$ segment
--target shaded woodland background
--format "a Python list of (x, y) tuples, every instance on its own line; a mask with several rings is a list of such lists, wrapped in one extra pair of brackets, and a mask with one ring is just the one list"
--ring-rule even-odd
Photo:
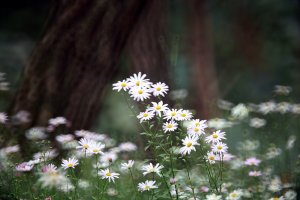
[[(262, 102), (270, 99), (274, 85), (278, 84), (293, 86), (292, 98), (298, 103), (300, 95), (300, 70), (299, 66), (300, 48), (300, 1), (292, 0), (235, 1), (227, 2), (222, 1), (194, 0), (183, 1), (177, 0), (154, 1), (150, 0), (110, 0), (88, 1), (78, 0), (68, 1), (32, 1), (11, 1), (0, 7), (0, 71), (7, 73), (7, 79), (11, 84), (11, 92), (3, 94), (0, 100), (0, 108), (12, 114), (24, 109), (31, 113), (31, 122), (26, 126), (44, 125), (50, 117), (63, 116), (72, 121), (72, 129), (90, 129), (104, 131), (121, 139), (137, 132), (135, 122), (123, 113), (129, 113), (123, 101), (111, 93), (111, 84), (116, 81), (138, 71), (145, 73), (154, 81), (164, 81), (174, 89), (187, 89), (189, 97), (184, 102), (185, 109), (195, 108), (199, 118), (217, 117), (216, 100), (220, 98), (229, 100), (235, 103), (242, 102)], [(170, 104), (175, 103), (169, 100)]]

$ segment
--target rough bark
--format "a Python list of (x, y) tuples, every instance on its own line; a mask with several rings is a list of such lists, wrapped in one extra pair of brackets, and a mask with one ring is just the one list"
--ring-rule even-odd
[(126, 42), (130, 32), (139, 18), (140, 14), (146, 5), (146, 1), (136, 0), (128, 0), (124, 1), (116, 0), (99, 0), (95, 1), (75, 0), (68, 0), (64, 1), (56, 1), (51, 13), (49, 21), (41, 40), (33, 52), (23, 74), (23, 78), (13, 103), (12, 112), (16, 112), (20, 110), (26, 110), (30, 112), (33, 120), (29, 126), (36, 125), (45, 125), (48, 119), (55, 116), (64, 116), (72, 122), (72, 129), (85, 128), (89, 128), (93, 122), (99, 109), (101, 96), (103, 95), (105, 87), (111, 80), (117, 70), (118, 60)]
[(208, 7), (208, 0), (189, 0), (188, 3), (189, 27), (188, 31), (189, 35), (188, 46), (189, 57), (191, 69), (192, 95), (194, 95), (193, 104), (193, 108), (195, 108), (198, 116), (203, 118), (207, 118), (213, 115), (215, 112), (216, 101), (218, 96), (218, 88), (213, 59), (213, 49), (212, 38), (211, 25)]

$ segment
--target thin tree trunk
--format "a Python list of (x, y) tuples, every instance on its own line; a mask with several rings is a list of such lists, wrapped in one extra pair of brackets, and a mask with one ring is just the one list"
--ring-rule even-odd
[(191, 76), (192, 84), (192, 95), (194, 95), (193, 106), (197, 110), (197, 115), (203, 118), (207, 118), (213, 115), (215, 112), (216, 101), (218, 97), (218, 92), (217, 79), (215, 73), (213, 58), (213, 52), (212, 35), (210, 17), (208, 7), (208, 0), (189, 0), (188, 3), (189, 22), (190, 22), (188, 31), (189, 35), (188, 47), (188, 51), (190, 54)]

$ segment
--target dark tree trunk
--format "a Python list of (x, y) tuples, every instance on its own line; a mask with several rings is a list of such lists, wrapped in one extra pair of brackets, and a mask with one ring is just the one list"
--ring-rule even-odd
[(147, 74), (153, 81), (169, 82), (169, 75), (168, 71), (169, 64), (168, 53), (169, 49), (168, 46), (166, 29), (167, 25), (166, 20), (166, 1), (157, 1), (148, 1), (144, 11), (141, 15), (139, 20), (130, 36), (128, 43), (127, 49), (127, 53), (130, 59), (132, 67), (134, 71), (140, 71)]
[(52, 11), (50, 19), (46, 28), (45, 33), (31, 56), (29, 62), (24, 71), (23, 78), (13, 103), (12, 110), (14, 113), (20, 110), (25, 110), (29, 111), (32, 117), (32, 122), (28, 126), (37, 125), (45, 125), (48, 119), (55, 116), (64, 116), (72, 122), (72, 129), (89, 128), (96, 116), (100, 106), (100, 100), (104, 92), (105, 86), (109, 83), (116, 72), (119, 58), (129, 35), (132, 29), (136, 23), (147, 2), (140, 0), (128, 0), (124, 1), (116, 0), (99, 0), (95, 1), (77, 0), (69, 0), (65, 1), (56, 1)]
[(188, 50), (190, 57), (189, 57), (191, 68), (192, 91), (193, 91), (192, 95), (194, 95), (193, 106), (196, 110), (199, 117), (203, 118), (207, 118), (215, 114), (216, 101), (218, 97), (218, 92), (217, 79), (215, 73), (213, 58), (213, 50), (212, 37), (210, 17), (208, 7), (208, 0), (189, 0), (188, 3), (189, 23), (190, 21), (189, 27), (188, 34), (189, 32)]

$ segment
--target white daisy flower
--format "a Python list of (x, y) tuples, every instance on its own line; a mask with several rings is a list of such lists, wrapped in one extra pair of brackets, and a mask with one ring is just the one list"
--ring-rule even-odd
[(232, 114), (233, 118), (241, 120), (247, 117), (248, 117), (249, 113), (249, 112), (248, 108), (243, 104), (241, 103), (237, 105), (238, 106), (233, 107), (231, 111), (231, 116)]
[(7, 117), (8, 118), (6, 113), (2, 112), (0, 112), (0, 123), (5, 124), (5, 122), (7, 121)]
[(206, 195), (206, 200), (222, 200), (222, 196), (221, 195), (211, 194), (210, 195)]
[(150, 96), (150, 90), (145, 87), (132, 87), (129, 92), (130, 93), (132, 98), (137, 101), (143, 101), (150, 98), (151, 94)]
[(116, 153), (112, 152), (106, 152), (102, 154), (100, 158), (101, 163), (102, 163), (106, 166), (110, 165), (108, 164), (114, 162), (118, 157)]
[(262, 172), (260, 171), (251, 171), (247, 174), (250, 176), (257, 177), (262, 175)]
[(213, 152), (220, 153), (227, 153), (228, 148), (226, 144), (221, 142), (217, 142), (219, 143), (213, 144), (212, 148)]
[(241, 199), (242, 195), (243, 194), (241, 190), (235, 190), (231, 192), (231, 194), (230, 192), (226, 198), (226, 200), (237, 200)]
[(274, 101), (270, 101), (268, 102), (260, 103), (258, 106), (258, 112), (259, 112), (265, 115), (266, 114), (273, 112), (276, 110), (276, 103)]
[(132, 74), (134, 75), (128, 78), (128, 82), (131, 88), (132, 87), (141, 87), (150, 88), (150, 87), (152, 83), (148, 80), (150, 79), (144, 79), (146, 78), (146, 74), (142, 74), (140, 71), (138, 74)]
[(175, 109), (169, 109), (165, 111), (164, 115), (164, 119), (169, 120), (178, 120), (179, 112), (179, 110)]
[(54, 127), (61, 125), (67, 124), (68, 121), (67, 120), (65, 117), (58, 117), (54, 118), (49, 119), (49, 122), (48, 120), (49, 125), (56, 126)]
[(79, 142), (78, 141), (79, 145), (80, 146), (75, 147), (78, 149), (82, 149), (82, 151), (86, 151), (90, 148), (91, 144), (93, 141), (90, 140), (85, 138), (81, 138)]
[(134, 161), (132, 160), (130, 160), (126, 163), (121, 163), (121, 169), (123, 170), (127, 170), (132, 169), (133, 165), (134, 165)]
[(73, 158), (69, 158), (68, 160), (64, 160), (63, 158), (62, 163), (62, 167), (65, 169), (71, 168), (75, 168), (75, 166), (79, 164), (77, 159)]
[(207, 160), (210, 164), (214, 164), (217, 159), (217, 154), (216, 156), (214, 152), (208, 152), (207, 155)]
[(113, 183), (115, 178), (119, 178), (119, 176), (120, 174), (112, 172), (108, 169), (104, 169), (106, 170), (102, 170), (99, 172), (99, 176), (100, 175), (102, 179), (108, 179), (109, 183), (110, 182), (112, 181)]
[(145, 191), (149, 191), (150, 189), (154, 189), (159, 188), (154, 184), (157, 182), (153, 181), (145, 180), (147, 181), (138, 184), (138, 190), (142, 192)]
[(154, 166), (151, 162), (149, 165), (146, 165), (142, 166), (141, 170), (144, 171), (143, 174), (144, 176), (150, 173), (155, 173), (159, 176), (161, 176), (160, 172), (164, 167), (158, 163)]
[(259, 166), (259, 165), (261, 162), (261, 160), (260, 160), (255, 157), (251, 157), (247, 159), (246, 159), (244, 163), (245, 165), (252, 166)]
[(113, 90), (117, 90), (118, 92), (122, 90), (127, 91), (129, 89), (129, 85), (127, 80), (122, 80), (124, 81), (118, 81), (118, 82), (113, 84)]
[(168, 111), (168, 104), (163, 104), (163, 102), (161, 101), (157, 103), (155, 102), (151, 102), (153, 106), (148, 109), (148, 111), (150, 111), (154, 112), (159, 116), (161, 116), (161, 113), (166, 111), (167, 109)]
[(252, 118), (251, 120), (250, 118), (249, 126), (256, 128), (260, 128), (266, 125), (266, 120), (259, 118)]
[(203, 120), (196, 119), (192, 120), (191, 120), (189, 124), (188, 129), (191, 129), (197, 127), (204, 131), (204, 129), (208, 127), (207, 124), (207, 120)]
[(222, 139), (226, 139), (225, 136), (225, 132), (222, 132), (220, 130), (213, 132), (213, 133), (205, 138), (205, 142), (208, 143), (217, 143), (221, 141)]
[(199, 143), (197, 141), (198, 138), (190, 135), (188, 136), (184, 139), (182, 141), (184, 146), (180, 148), (180, 153), (183, 155), (190, 154), (192, 150), (195, 151), (196, 151), (195, 145), (199, 145)]
[(89, 147), (88, 149), (88, 153), (93, 154), (103, 154), (103, 150), (105, 147), (105, 145), (99, 142), (91, 142)]
[(140, 118), (140, 123), (143, 123), (141, 122), (146, 121), (152, 119), (154, 116), (155, 115), (154, 112), (152, 112), (147, 110), (144, 112), (140, 112), (140, 113), (137, 117), (139, 120)]
[(43, 167), (42, 168), (42, 172), (45, 173), (53, 173), (51, 174), (57, 173), (57, 167), (53, 164), (49, 164)]
[(195, 128), (191, 128), (187, 130), (188, 135), (192, 135), (193, 136), (198, 137), (203, 134), (204, 134), (204, 130), (200, 129), (200, 127), (193, 127)]
[(74, 136), (71, 134), (60, 134), (62, 135), (57, 135), (56, 137), (56, 141), (59, 141), (57, 142), (64, 144), (62, 143), (66, 143), (74, 140)]
[(185, 120), (189, 120), (193, 117), (191, 112), (187, 110), (179, 110), (178, 120), (181, 121)]
[(165, 133), (167, 132), (171, 132), (177, 129), (178, 125), (176, 122), (172, 121), (168, 122), (167, 122), (163, 124), (163, 129)]
[(152, 84), (152, 86), (151, 91), (152, 91), (154, 96), (163, 96), (163, 98), (169, 89), (169, 87), (164, 83), (159, 82), (155, 84)]

